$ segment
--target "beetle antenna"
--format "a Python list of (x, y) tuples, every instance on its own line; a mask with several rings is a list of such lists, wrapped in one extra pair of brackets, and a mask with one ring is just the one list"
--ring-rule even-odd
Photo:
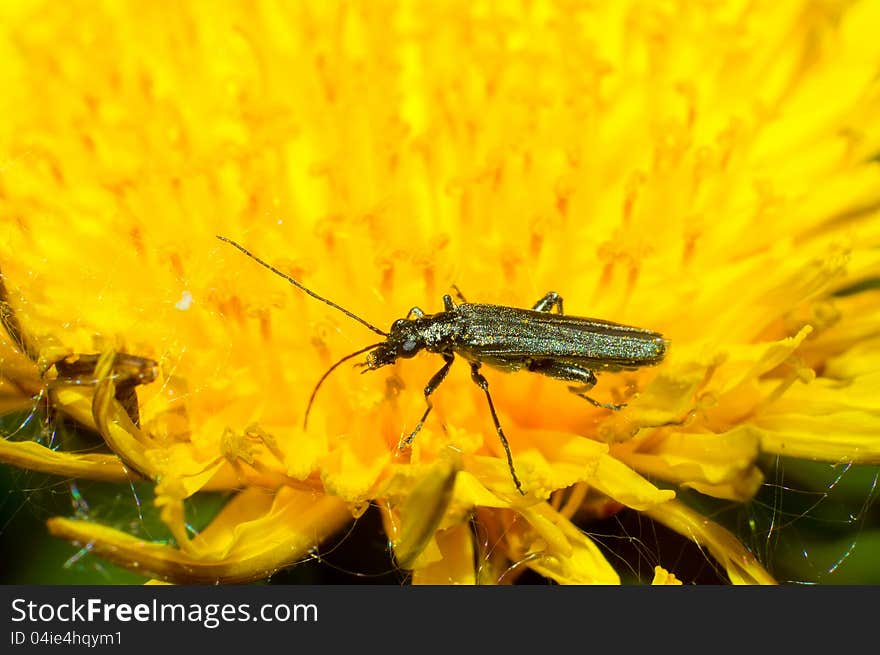
[(383, 343), (376, 343), (358, 350), (345, 356), (332, 365), (321, 377), (316, 384), (310, 397), (304, 417), (303, 428), (306, 429), (311, 408), (319, 389), (330, 374), (344, 362), (368, 351), (376, 348)]
[(221, 235), (217, 235), (218, 239), (231, 245), (236, 248), (244, 254), (272, 272), (281, 277), (314, 298), (336, 309), (365, 326), (377, 334), (387, 337), (387, 333), (379, 329), (353, 313), (337, 304), (323, 297), (312, 291), (292, 277), (282, 272), (278, 269), (260, 258), (235, 241)]

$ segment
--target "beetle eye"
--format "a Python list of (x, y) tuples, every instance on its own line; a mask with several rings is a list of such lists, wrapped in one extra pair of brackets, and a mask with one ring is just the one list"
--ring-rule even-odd
[(393, 332), (400, 329), (409, 322), (405, 319), (397, 319), (392, 323), (390, 332)]
[(408, 339), (403, 342), (401, 348), (404, 353), (412, 353), (416, 350), (417, 346), (417, 342), (413, 339)]

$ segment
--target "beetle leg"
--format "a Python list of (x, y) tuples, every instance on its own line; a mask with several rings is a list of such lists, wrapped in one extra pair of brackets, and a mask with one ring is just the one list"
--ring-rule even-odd
[(425, 315), (424, 311), (417, 306), (413, 306), (406, 315), (406, 319), (409, 319), (411, 317), (419, 318), (423, 318)]
[(452, 283), (451, 287), (455, 294), (458, 300), (462, 303), (467, 304), (468, 302), (457, 285), (453, 284)]
[(456, 307), (450, 295), (447, 294), (443, 296), (444, 311), (450, 312), (451, 311), (455, 311)]
[(572, 382), (580, 382), (579, 386), (569, 386), (569, 390), (576, 395), (586, 400), (597, 407), (614, 411), (620, 410), (625, 404), (600, 403), (585, 394), (597, 384), (597, 379), (592, 370), (573, 364), (550, 359), (543, 360), (529, 360), (527, 367), (529, 371), (539, 373), (557, 379)]
[(515, 471), (511, 452), (508, 441), (502, 429), (488, 389), (488, 381), (479, 371), (481, 364), (477, 362), (471, 362), (471, 375), (472, 379), (485, 393), (496, 430), (506, 455), (510, 472), (517, 490), (521, 495), (525, 495), (520, 482)]
[(424, 394), (427, 406), (425, 411), (414, 430), (404, 439), (399, 443), (399, 448), (403, 448), (409, 445), (414, 439), (422, 427), (433, 406), (430, 396), (444, 380), (454, 360), (454, 354), (442, 354), (445, 362), (442, 368), (433, 375), (424, 389)]
[(550, 291), (543, 297), (536, 302), (532, 309), (535, 311), (546, 312), (551, 312), (554, 307), (557, 309), (558, 314), (563, 315), (563, 301), (559, 294), (553, 291)]

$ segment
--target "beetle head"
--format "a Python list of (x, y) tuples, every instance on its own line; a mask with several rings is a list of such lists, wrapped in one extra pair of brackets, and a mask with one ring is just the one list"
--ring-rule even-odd
[(392, 364), (399, 358), (411, 358), (425, 348), (425, 339), (418, 326), (417, 321), (405, 319), (398, 319), (392, 325), (386, 340), (367, 355), (366, 364), (367, 369), (372, 370)]

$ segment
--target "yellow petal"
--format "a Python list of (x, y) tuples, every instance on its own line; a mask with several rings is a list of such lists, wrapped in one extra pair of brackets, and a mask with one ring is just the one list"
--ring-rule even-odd
[(602, 457), (595, 476), (590, 482), (595, 488), (611, 498), (629, 507), (639, 510), (645, 510), (656, 505), (665, 503), (675, 498), (675, 492), (671, 490), (659, 489), (622, 462), (609, 455)]
[(412, 577), (413, 584), (423, 585), (432, 584), (476, 584), (476, 575), (474, 567), (474, 550), (472, 533), (468, 525), (460, 524), (436, 533), (436, 543), (440, 555), (439, 559), (414, 569)]
[(170, 582), (210, 584), (221, 582), (241, 582), (262, 579), (306, 556), (309, 551), (352, 519), (347, 505), (332, 497), (282, 489), (274, 498), (258, 491), (243, 492), (226, 507), (210, 526), (193, 540), (201, 552), (194, 556), (167, 545), (143, 541), (118, 530), (96, 523), (57, 517), (49, 520), (48, 526), (51, 534), (89, 547), (90, 551), (130, 570)]
[(846, 380), (834, 380), (820, 378), (807, 385), (798, 385), (752, 420), (758, 430), (763, 451), (781, 455), (833, 462), (850, 462), (870, 464), (880, 463), (880, 396), (877, 391), (880, 380), (880, 373), (874, 371)]
[(414, 568), (417, 559), (439, 527), (452, 500), (458, 470), (458, 466), (453, 461), (441, 461), (425, 474), (408, 495), (399, 512), (399, 537), (392, 536), (392, 542), (396, 559), (400, 568), (407, 569)]
[(680, 585), (683, 583), (672, 573), (659, 566), (655, 566), (655, 574), (651, 584), (654, 585)]
[(639, 449), (632, 453), (629, 443), (617, 445), (614, 450), (614, 455), (641, 473), (688, 487), (696, 488), (703, 493), (727, 499), (744, 501), (752, 498), (760, 486), (763, 478), (756, 466), (760, 440), (758, 431), (748, 426), (739, 426), (724, 433), (705, 433), (666, 431), (639, 445)]
[(92, 404), (92, 413), (95, 425), (107, 444), (126, 464), (146, 477), (155, 480), (161, 473), (147, 455), (146, 436), (133, 423), (125, 410), (115, 398), (115, 385), (110, 375), (112, 363), (115, 353), (111, 351), (104, 352), (96, 366), (95, 375), (98, 381), (94, 393)]
[(66, 453), (49, 449), (35, 442), (28, 441), (16, 442), (0, 439), (0, 461), (23, 468), (61, 476), (118, 482), (125, 482), (142, 479), (139, 473), (128, 468), (114, 455)]
[(726, 571), (733, 584), (775, 584), (775, 581), (750, 552), (727, 530), (711, 520), (692, 510), (679, 501), (673, 501), (646, 510), (647, 515), (705, 548)]
[(531, 539), (527, 534), (523, 536), (524, 551), (520, 560), (530, 568), (562, 584), (619, 584), (619, 577), (596, 545), (583, 532), (545, 503), (520, 510), (536, 534)]

